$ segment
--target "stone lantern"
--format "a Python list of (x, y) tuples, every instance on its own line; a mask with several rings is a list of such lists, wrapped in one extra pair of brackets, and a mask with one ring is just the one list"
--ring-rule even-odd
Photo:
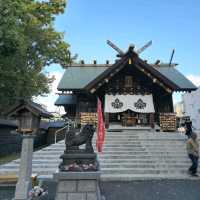
[(11, 108), (7, 114), (7, 115), (11, 117), (15, 117), (18, 123), (18, 127), (17, 131), (18, 133), (29, 134), (36, 134), (39, 128), (41, 118), (49, 118), (53, 116), (42, 107), (38, 104), (34, 103), (35, 102), (22, 100), (19, 103), (12, 108)]
[(22, 134), (22, 148), (21, 153), (20, 168), (18, 176), (18, 181), (16, 186), (15, 195), (15, 200), (27, 200), (28, 198), (28, 194), (32, 187), (31, 175), (32, 173), (32, 162), (33, 146), (34, 136), (38, 131), (40, 123), (41, 118), (47, 118), (52, 117), (52, 115), (39, 105), (31, 101), (29, 101), (21, 100), (20, 102), (8, 111), (7, 115), (10, 117), (15, 117), (18, 123), (18, 128), (16, 131), (21, 134)]
[(18, 127), (17, 132), (22, 133), (36, 133), (39, 127), (40, 121), (40, 117), (37, 116), (32, 113), (28, 110), (25, 109), (21, 111), (18, 114), (17, 119), (18, 123)]

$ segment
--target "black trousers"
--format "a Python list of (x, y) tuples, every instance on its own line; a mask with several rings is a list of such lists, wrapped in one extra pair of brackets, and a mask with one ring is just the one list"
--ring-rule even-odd
[(191, 154), (188, 154), (188, 155), (191, 160), (192, 164), (190, 168), (189, 167), (189, 172), (191, 172), (191, 174), (196, 174), (198, 166), (198, 157)]
[(188, 138), (191, 138), (192, 130), (187, 130), (185, 134), (185, 136), (186, 134)]

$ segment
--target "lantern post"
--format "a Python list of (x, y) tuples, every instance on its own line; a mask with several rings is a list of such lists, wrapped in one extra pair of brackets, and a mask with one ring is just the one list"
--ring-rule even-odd
[(22, 147), (21, 152), (20, 167), (18, 177), (18, 181), (16, 185), (15, 194), (15, 200), (27, 200), (29, 195), (29, 192), (32, 188), (32, 182), (31, 178), (32, 172), (32, 164), (33, 150), (34, 138), (36, 135), (38, 131), (40, 123), (41, 117), (51, 117), (52, 115), (46, 111), (40, 106), (34, 102), (28, 101), (23, 100), (17, 105), (8, 112), (8, 116), (15, 117), (18, 123), (18, 129), (16, 130), (22, 137)]

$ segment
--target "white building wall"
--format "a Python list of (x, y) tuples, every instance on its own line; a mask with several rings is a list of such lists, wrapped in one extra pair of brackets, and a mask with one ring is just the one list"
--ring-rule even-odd
[(197, 90), (190, 93), (187, 93), (183, 94), (183, 103), (184, 113), (186, 116), (190, 116), (190, 118), (192, 121), (193, 127), (196, 129), (200, 130), (200, 86)]

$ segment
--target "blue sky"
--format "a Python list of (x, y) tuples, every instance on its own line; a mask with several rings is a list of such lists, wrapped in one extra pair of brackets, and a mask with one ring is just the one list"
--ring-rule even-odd
[[(151, 63), (159, 59), (163, 62), (169, 62), (171, 51), (175, 48), (174, 62), (180, 63), (177, 69), (198, 85), (200, 84), (200, 69), (199, 65), (200, 49), (200, 0), (170, 0), (166, 1), (156, 0), (103, 0), (98, 1), (92, 0), (69, 0), (67, 6), (65, 13), (56, 18), (55, 26), (56, 30), (65, 32), (65, 39), (70, 45), (71, 52), (79, 55), (78, 60), (83, 59), (90, 64), (95, 58), (98, 63), (105, 63), (106, 60), (115, 61), (116, 52), (105, 43), (108, 38), (124, 50), (127, 50), (129, 44), (134, 44), (137, 48), (141, 47), (150, 40), (153, 40), (153, 45), (144, 51), (141, 55), (142, 58), (146, 59)], [(52, 74), (55, 74), (59, 80), (63, 72), (59, 66), (52, 66), (45, 69)], [(176, 94), (175, 101), (180, 99)], [(55, 93), (55, 85), (58, 81), (54, 83), (54, 88), (53, 92)], [(55, 95), (51, 100), (55, 100)]]

